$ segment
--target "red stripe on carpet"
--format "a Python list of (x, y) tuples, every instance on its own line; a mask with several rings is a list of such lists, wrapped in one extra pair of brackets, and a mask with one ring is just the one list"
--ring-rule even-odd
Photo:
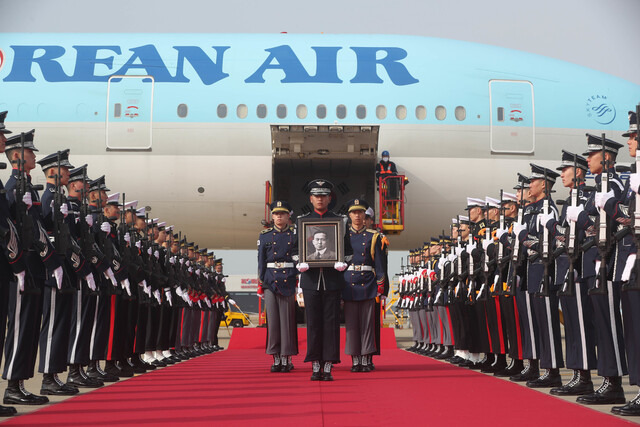
[[(233, 331), (232, 349), (200, 357), (114, 384), (42, 409), (34, 413), (10, 419), (9, 425), (233, 425), (323, 426), (332, 425), (366, 426), (381, 425), (455, 425), (492, 426), (499, 425), (538, 426), (542, 423), (549, 425), (623, 425), (625, 421), (506, 381), (397, 349), (384, 349), (381, 356), (374, 358), (377, 370), (369, 373), (350, 373), (350, 363), (342, 363), (334, 369), (335, 382), (310, 382), (310, 365), (302, 363), (304, 354), (294, 357), (295, 371), (286, 374), (268, 372), (273, 360), (260, 349), (239, 349), (258, 339), (264, 344), (264, 328)], [(392, 330), (386, 329), (383, 337), (389, 337)]]

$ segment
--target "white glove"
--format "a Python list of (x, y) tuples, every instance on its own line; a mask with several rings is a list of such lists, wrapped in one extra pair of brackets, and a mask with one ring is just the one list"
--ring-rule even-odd
[(595, 204), (599, 209), (603, 209), (608, 200), (614, 197), (614, 192), (615, 191), (611, 190), (609, 192), (605, 193), (600, 192), (596, 192), (595, 197)]
[(505, 234), (509, 231), (505, 228), (497, 228), (496, 231), (496, 236), (498, 240)]
[(30, 192), (26, 192), (23, 196), (22, 201), (27, 207), (27, 209), (28, 211), (31, 207), (33, 203), (32, 201), (32, 197)]
[(228, 299), (228, 302), (230, 305), (234, 305), (235, 307), (236, 303), (233, 299)]
[(117, 287), (117, 281), (111, 268), (108, 268), (105, 273), (105, 277), (109, 278), (111, 281), (114, 287)]
[(211, 301), (207, 298), (204, 299), (204, 300), (208, 307), (211, 308), (212, 306)]
[(106, 221), (102, 223), (100, 228), (102, 229), (100, 230), (108, 234), (111, 232), (111, 226), (109, 222)]
[(468, 243), (466, 247), (466, 252), (469, 254), (471, 254), (474, 249), (476, 249), (476, 244), (474, 243)]
[(485, 251), (486, 252), (488, 247), (490, 246), (492, 242), (491, 240), (483, 239), (482, 240), (482, 245), (483, 251)]
[(128, 279), (126, 278), (120, 282), (120, 283), (124, 290), (125, 289), (128, 295), (131, 296), (130, 285), (130, 283)]
[(186, 266), (190, 266), (191, 262), (190, 264), (190, 260), (187, 260), (186, 262)]
[(627, 259), (621, 278), (622, 281), (625, 282), (629, 281), (631, 272), (633, 268), (635, 265), (636, 258), (636, 254), (632, 253)]
[(161, 297), (160, 292), (157, 288), (153, 293), (153, 294), (156, 299), (158, 303), (161, 303)]
[(569, 221), (576, 222), (580, 214), (580, 213), (584, 211), (584, 209), (583, 205), (579, 205), (577, 206), (569, 206), (566, 211), (566, 216)]
[(194, 272), (193, 271), (192, 267), (188, 267), (187, 271), (190, 273)]
[(95, 279), (92, 273), (89, 273), (85, 278), (86, 281), (88, 286), (91, 291), (95, 291), (96, 289)]
[(170, 306), (172, 306), (172, 297), (171, 292), (170, 290), (166, 290), (165, 293), (166, 300), (168, 301)]
[(180, 258), (179, 261), (180, 264), (182, 265), (184, 262), (184, 258)]
[(296, 290), (297, 294), (302, 294), (303, 292), (302, 288), (301, 287), (297, 287)]
[(297, 266), (298, 271), (299, 271), (302, 273), (307, 272), (305, 271), (309, 270), (309, 265), (306, 263), (298, 263)]
[(91, 227), (92, 227), (94, 222), (93, 220), (93, 216), (90, 214), (88, 215), (86, 215), (85, 220), (88, 226)]
[(444, 258), (439, 258), (438, 261), (437, 266), (440, 271), (443, 267), (446, 261), (446, 259)]
[(449, 254), (446, 259), (450, 262), (454, 262), (456, 258), (456, 255), (454, 254)]
[(631, 173), (629, 177), (629, 182), (631, 190), (637, 193), (639, 192), (640, 182), (640, 174), (638, 173)]
[(24, 270), (20, 272), (14, 274), (17, 280), (20, 292), (24, 292), (25, 286), (25, 272)]
[(197, 269), (195, 272), (195, 273), (199, 278), (201, 273), (200, 269)]
[(176, 257), (175, 256), (171, 256), (169, 260), (170, 264), (173, 264), (171, 265), (175, 264), (176, 260)]
[(463, 247), (457, 247), (457, 246), (454, 248), (455, 254), (458, 258), (463, 252), (464, 254), (465, 250)]
[(58, 289), (61, 289), (63, 281), (63, 271), (62, 267), (57, 267), (53, 272), (54, 278), (55, 276), (56, 284)]
[(66, 203), (62, 203), (60, 207), (60, 214), (61, 212), (63, 216), (65, 219), (68, 215), (68, 207)]
[(139, 249), (141, 249), (141, 241), (139, 240), (135, 242), (135, 246)]
[(130, 233), (128, 232), (126, 233), (125, 234), (123, 238), (126, 243), (130, 243), (131, 239)]
[(152, 251), (153, 252), (151, 247), (150, 246), (147, 250), (147, 254), (150, 255), (152, 255)]
[(537, 218), (540, 225), (544, 227), (546, 227), (549, 222), (553, 220), (554, 220), (554, 216), (551, 212), (545, 215), (544, 213), (540, 213)]
[(180, 297), (182, 297), (183, 293), (183, 292), (182, 288), (178, 287), (176, 289), (176, 294)]
[(520, 234), (522, 232), (526, 230), (527, 228), (526, 224), (521, 224), (517, 222), (513, 224), (513, 228), (514, 234), (516, 237), (517, 238)]
[(160, 255), (158, 250), (156, 250), (155, 252), (154, 250), (154, 256), (157, 258), (155, 259), (159, 259), (159, 257)]
[(257, 292), (257, 295), (260, 299), (264, 299), (264, 289), (262, 293)]
[(341, 272), (347, 269), (348, 265), (346, 263), (342, 262), (336, 262), (334, 265), (334, 269)]
[(145, 294), (147, 294), (150, 299), (152, 295), (151, 291), (151, 287), (146, 284), (146, 282), (145, 280), (144, 288), (143, 290)]

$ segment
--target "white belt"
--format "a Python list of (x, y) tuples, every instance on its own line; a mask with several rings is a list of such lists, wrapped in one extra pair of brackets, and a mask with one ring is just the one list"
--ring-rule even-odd
[(267, 263), (267, 268), (274, 268), (278, 269), (285, 268), (292, 268), (294, 267), (294, 263), (290, 262), (277, 262), (273, 263)]
[(375, 271), (373, 267), (372, 266), (364, 265), (351, 265), (346, 269), (349, 271)]

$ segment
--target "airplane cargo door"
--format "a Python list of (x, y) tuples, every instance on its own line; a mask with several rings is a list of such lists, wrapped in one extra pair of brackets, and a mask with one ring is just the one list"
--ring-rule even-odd
[(271, 125), (273, 157), (273, 200), (288, 200), (294, 208), (294, 216), (310, 212), (312, 208), (304, 185), (312, 179), (321, 178), (329, 180), (334, 184), (333, 197), (331, 208), (334, 212), (346, 213), (346, 201), (356, 198), (367, 200), (375, 209), (375, 197), (376, 193), (375, 170), (379, 130), (379, 126), (323, 126), (319, 125), (295, 126)]
[(154, 81), (153, 76), (111, 76), (108, 81), (107, 102), (106, 137), (106, 150), (150, 150), (152, 146), (152, 128)]
[(534, 91), (532, 83), (527, 81), (503, 80), (489, 80), (490, 100), (490, 144), (492, 153), (532, 154), (535, 149), (535, 124)]

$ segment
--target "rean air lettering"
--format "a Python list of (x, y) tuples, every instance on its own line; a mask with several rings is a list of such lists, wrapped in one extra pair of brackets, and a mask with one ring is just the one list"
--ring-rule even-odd
[[(213, 46), (207, 51), (197, 46), (172, 46), (175, 55), (164, 59), (153, 44), (129, 48), (124, 54), (121, 47), (116, 45), (72, 46), (75, 53), (73, 72), (65, 72), (62, 63), (67, 64), (73, 55), (65, 47), (54, 45), (11, 45), (14, 53), (10, 73), (4, 78), (3, 82), (37, 82), (34, 71), (37, 67), (46, 82), (106, 82), (112, 75), (152, 75), (156, 82), (177, 83), (187, 83), (197, 76), (204, 85), (211, 85), (231, 76), (224, 69), (225, 54), (231, 46)], [(347, 76), (350, 83), (383, 84), (385, 76), (395, 85), (400, 86), (419, 83), (402, 62), (408, 55), (404, 49), (396, 47), (349, 47), (350, 61), (356, 63), (355, 75), (339, 76), (338, 52), (344, 48), (339, 46), (321, 47), (311, 47), (315, 54), (315, 70), (310, 72), (303, 64), (289, 44), (266, 49), (267, 56), (252, 74), (244, 79), (245, 83), (265, 83), (267, 79), (280, 78), (280, 83), (326, 83), (341, 84)], [(186, 68), (193, 71), (185, 71), (185, 62), (190, 66)], [(124, 64), (116, 69), (113, 64)], [(276, 74), (270, 70), (280, 70)], [(171, 69), (166, 64), (172, 64)]]

